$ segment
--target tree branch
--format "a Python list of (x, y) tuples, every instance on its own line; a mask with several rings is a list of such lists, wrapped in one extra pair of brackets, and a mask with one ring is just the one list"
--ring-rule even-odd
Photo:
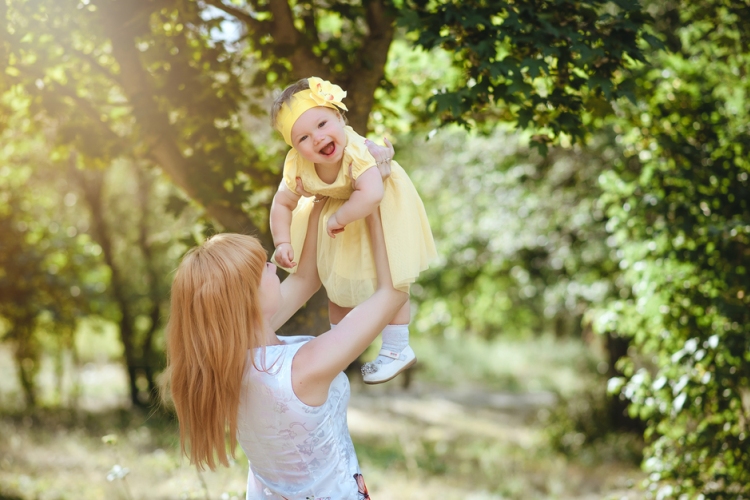
[(154, 382), (152, 375), (155, 367), (152, 366), (153, 338), (160, 325), (160, 312), (163, 295), (159, 289), (159, 274), (155, 266), (155, 258), (148, 237), (149, 227), (148, 223), (149, 207), (149, 202), (152, 195), (152, 180), (144, 169), (133, 164), (132, 169), (137, 178), (139, 207), (140, 211), (138, 223), (138, 245), (143, 256), (146, 272), (146, 279), (148, 290), (146, 294), (151, 302), (151, 306), (148, 314), (151, 324), (143, 336), (141, 347), (142, 360), (151, 392), (156, 388), (152, 386)]
[(271, 2), (269, 7), (273, 17), (272, 24), (272, 35), (275, 42), (279, 45), (284, 45), (293, 46), (299, 44), (302, 34), (298, 31), (294, 25), (294, 17), (288, 1), (280, 1)]
[[(122, 88), (132, 107), (134, 116), (148, 145), (148, 155), (172, 180), (185, 194), (203, 205), (207, 213), (227, 230), (239, 232), (250, 232), (259, 235), (265, 235), (240, 209), (230, 206), (218, 197), (210, 197), (200, 190), (199, 185), (200, 181), (189, 175), (189, 166), (179, 147), (167, 115), (156, 104), (150, 76), (143, 66), (135, 42), (139, 34), (133, 31), (133, 24), (122, 18), (123, 14), (121, 3), (106, 3), (98, 11), (101, 21), (112, 41), (112, 53), (120, 67)], [(139, 12), (125, 11), (131, 16), (138, 16)], [(269, 238), (266, 234), (262, 241), (266, 244)]]
[(305, 10), (302, 16), (305, 28), (305, 33), (311, 38), (315, 40), (319, 40), (319, 35), (316, 23), (316, 10), (310, 2), (309, 4), (308, 4), (310, 8)]
[(268, 22), (260, 21), (256, 19), (250, 14), (236, 7), (224, 4), (221, 0), (202, 0), (207, 4), (212, 6), (236, 18), (240, 21), (247, 25), (248, 28), (254, 33), (262, 33), (264, 31), (268, 31), (270, 27)]
[(347, 115), (353, 129), (363, 131), (367, 130), (368, 117), (374, 103), (374, 93), (384, 77), (389, 48), (393, 40), (395, 17), (388, 12), (383, 0), (373, 0), (366, 3), (366, 20), (369, 31), (359, 52), (358, 62), (347, 71), (344, 83), (351, 99), (346, 100), (349, 108)]
[[(314, 43), (304, 37), (297, 29), (294, 24), (294, 17), (288, 1), (277, 0), (270, 2), (270, 10), (273, 17), (271, 34), (275, 44), (275, 52), (279, 55), (288, 59), (292, 65), (292, 76), (298, 79), (313, 76), (330, 79), (331, 71), (312, 50)], [(316, 37), (315, 42), (319, 41)]]

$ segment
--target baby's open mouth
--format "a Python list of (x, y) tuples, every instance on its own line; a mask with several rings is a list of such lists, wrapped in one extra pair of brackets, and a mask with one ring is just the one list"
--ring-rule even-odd
[(334, 152), (335, 148), (335, 146), (334, 142), (331, 142), (319, 151), (320, 153), (321, 154), (326, 156), (330, 155)]

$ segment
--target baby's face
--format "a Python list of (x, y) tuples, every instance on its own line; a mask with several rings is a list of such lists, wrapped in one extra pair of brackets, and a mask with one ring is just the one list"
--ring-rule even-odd
[(304, 158), (316, 164), (331, 166), (339, 166), (342, 160), (346, 141), (345, 124), (341, 114), (331, 108), (318, 106), (305, 111), (294, 124), (291, 131), (292, 144)]

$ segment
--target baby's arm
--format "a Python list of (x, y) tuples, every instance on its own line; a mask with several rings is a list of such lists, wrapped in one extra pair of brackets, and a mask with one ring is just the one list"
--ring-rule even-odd
[(351, 222), (364, 218), (372, 213), (379, 206), (384, 194), (384, 187), (381, 173), (378, 168), (369, 168), (355, 180), (354, 191), (348, 200), (333, 214), (330, 217), (327, 224), (327, 231), (329, 235), (334, 238), (336, 234), (344, 230), (344, 227)]
[(270, 227), (274, 244), (276, 251), (276, 260), (282, 267), (289, 268), (296, 266), (294, 259), (294, 254), (291, 243), (291, 239), (290, 228), (292, 220), (292, 212), (296, 207), (300, 196), (289, 189), (283, 179), (273, 199), (270, 212)]

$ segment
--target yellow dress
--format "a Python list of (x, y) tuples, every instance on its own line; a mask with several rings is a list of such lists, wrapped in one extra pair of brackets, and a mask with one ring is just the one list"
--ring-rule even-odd
[[(376, 276), (369, 235), (364, 219), (357, 220), (347, 225), (342, 233), (337, 234), (335, 239), (328, 236), (326, 229), (328, 219), (353, 193), (353, 182), (366, 170), (375, 166), (376, 162), (365, 145), (365, 139), (350, 128), (346, 127), (347, 145), (344, 151), (342, 166), (335, 181), (328, 185), (318, 177), (312, 162), (306, 160), (293, 148), (288, 154), (284, 166), (283, 179), (289, 189), (296, 192), (296, 178), (300, 177), (306, 191), (326, 197), (318, 226), (317, 245), (317, 260), (319, 276), (330, 300), (342, 307), (354, 307), (373, 295), (376, 285)], [(394, 161), (391, 167), (391, 176), (384, 181), (385, 191), (380, 207), (386, 246), (393, 283), (396, 288), (408, 291), (409, 287), (436, 256), (436, 249), (422, 200), (403, 168)], [(293, 214), (291, 226), (291, 242), (296, 260), (301, 254), (312, 206), (312, 198), (301, 197)], [(294, 273), (297, 268), (284, 268), (289, 272)]]

